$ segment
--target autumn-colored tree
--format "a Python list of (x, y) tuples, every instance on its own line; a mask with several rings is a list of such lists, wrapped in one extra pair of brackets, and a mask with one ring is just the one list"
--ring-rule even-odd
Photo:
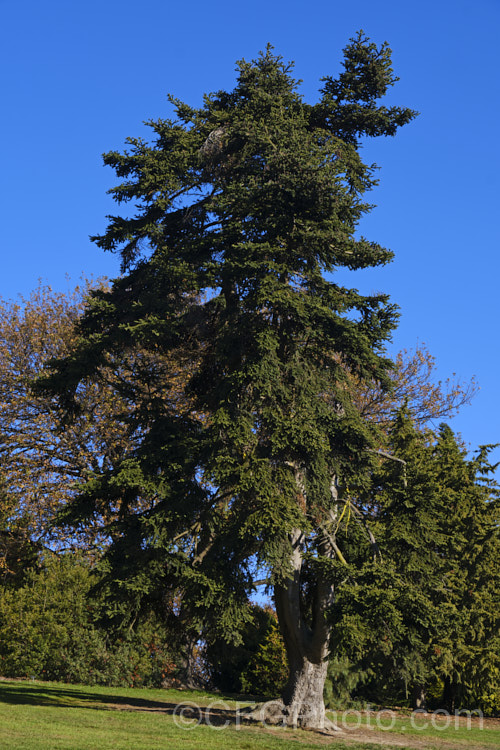
[[(67, 541), (51, 532), (50, 526), (56, 512), (72, 498), (78, 482), (90, 472), (110, 465), (115, 455), (123, 449), (124, 427), (113, 417), (123, 409), (111, 392), (88, 381), (78, 390), (81, 413), (72, 423), (63, 426), (61, 416), (49, 398), (33, 392), (30, 384), (41, 372), (49, 360), (71, 350), (75, 342), (75, 325), (80, 315), (89, 286), (86, 282), (67, 293), (56, 293), (40, 283), (27, 299), (0, 300), (0, 462), (3, 478), (3, 533), (23, 530), (25, 536), (36, 541), (64, 546)], [(72, 544), (77, 540), (73, 533)]]
[[(112, 504), (97, 505), (83, 527), (73, 528), (70, 536), (60, 527), (53, 527), (54, 516), (70, 504), (82, 483), (113, 468), (119, 459), (122, 463), (134, 448), (134, 420), (140, 410), (141, 419), (157, 400), (179, 411), (179, 386), (189, 370), (189, 363), (162, 359), (153, 351), (145, 352), (138, 348), (115, 367), (111, 356), (99, 369), (99, 378), (82, 380), (75, 401), (76, 411), (71, 421), (65, 421), (54, 400), (31, 386), (40, 373), (50, 371), (49, 361), (73, 350), (78, 335), (77, 326), (90, 289), (106, 289), (104, 281), (96, 284), (85, 281), (68, 292), (55, 292), (41, 282), (28, 298), (0, 301), (0, 566), (7, 576), (28, 542), (59, 548), (78, 546), (98, 550), (113, 533), (108, 524), (120, 512), (121, 498), (118, 492)], [(164, 387), (166, 380), (162, 372), (169, 368), (169, 388)]]
[(4, 477), (0, 474), (0, 585), (10, 584), (16, 585), (22, 577), (25, 570), (35, 565), (40, 550), (38, 545), (31, 540), (25, 517), (19, 514), (16, 505), (16, 498), (9, 491)]
[(350, 386), (353, 390), (358, 408), (363, 417), (374, 421), (387, 431), (391, 427), (395, 413), (402, 404), (406, 404), (407, 411), (413, 423), (424, 429), (430, 420), (450, 419), (465, 405), (469, 404), (479, 388), (473, 378), (468, 382), (464, 382), (457, 378), (455, 374), (443, 381), (437, 378), (435, 357), (431, 354), (425, 344), (417, 344), (414, 350), (404, 349), (396, 355), (390, 374), (392, 388), (388, 389), (377, 382), (361, 380), (351, 373), (349, 379)]

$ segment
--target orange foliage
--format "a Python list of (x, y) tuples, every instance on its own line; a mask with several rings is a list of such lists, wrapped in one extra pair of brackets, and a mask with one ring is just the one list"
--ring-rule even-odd
[(479, 388), (474, 379), (464, 384), (454, 376), (443, 381), (436, 379), (436, 367), (435, 360), (424, 344), (420, 344), (413, 350), (403, 349), (396, 357), (391, 375), (392, 390), (388, 393), (376, 382), (362, 383), (351, 375), (350, 381), (356, 395), (356, 403), (363, 417), (378, 423), (382, 427), (387, 427), (391, 422), (395, 412), (405, 401), (416, 425), (423, 427), (429, 420), (448, 419), (454, 416), (461, 407), (469, 403)]
[[(93, 473), (101, 473), (129, 454), (135, 446), (127, 422), (137, 408), (157, 413), (159, 403), (168, 411), (190, 408), (183, 391), (190, 365), (180, 352), (175, 362), (152, 352), (134, 351), (121, 358), (119, 367), (109, 358), (107, 367), (101, 368), (96, 379), (81, 384), (76, 395), (80, 410), (73, 420), (65, 422), (55, 401), (30, 387), (51, 359), (65, 356), (74, 349), (78, 336), (76, 324), (84, 309), (92, 284), (85, 282), (69, 293), (56, 293), (41, 283), (28, 299), (21, 298), (17, 301), (0, 300), (0, 494), (0, 532), (12, 540), (22, 532), (23, 537), (61, 548), (79, 546), (89, 549), (103, 542), (102, 528), (119, 513), (119, 499), (114, 507), (103, 507), (102, 514), (78, 534), (72, 533), (71, 538), (50, 529), (50, 524), (58, 510), (78, 492), (80, 483)], [(7, 565), (7, 553), (0, 544), (0, 568)], [(147, 499), (138, 498), (138, 504), (145, 503)]]

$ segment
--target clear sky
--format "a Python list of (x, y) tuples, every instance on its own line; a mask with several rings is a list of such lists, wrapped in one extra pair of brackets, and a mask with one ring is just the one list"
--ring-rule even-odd
[(393, 138), (373, 140), (365, 149), (365, 158), (380, 165), (380, 185), (371, 195), (378, 207), (362, 222), (362, 234), (393, 249), (397, 259), (386, 268), (358, 273), (352, 280), (361, 291), (386, 291), (401, 308), (401, 320), (392, 351), (424, 341), (437, 360), (440, 378), (456, 373), (464, 381), (475, 375), (482, 390), (451, 424), (471, 446), (500, 441), (498, 300), (499, 276), (499, 150), (500, 92), (498, 54), (500, 22), (500, 0), (421, 0), (412, 4), (398, 0), (314, 1), (255, 0), (251, 3), (148, 0), (87, 0), (81, 3), (58, 0), (0, 0), (0, 36), (2, 111), (0, 122), (2, 153), (0, 183), (2, 215), (0, 297), (28, 294), (41, 277), (57, 289), (68, 289), (67, 273), (75, 283), (80, 275), (118, 275), (118, 259), (94, 247), (87, 236), (104, 231), (106, 214), (117, 210), (105, 191), (115, 183), (113, 171), (102, 167), (101, 153), (122, 148), (126, 136), (147, 135), (144, 119), (172, 116), (166, 92), (197, 106), (205, 92), (234, 87), (236, 59), (256, 57), (269, 41), (286, 60), (294, 60), (306, 100), (315, 101), (321, 76), (338, 74), (342, 48), (360, 28), (377, 44), (387, 40), (392, 48), (395, 73), (401, 78), (386, 100), (418, 110), (421, 116)]

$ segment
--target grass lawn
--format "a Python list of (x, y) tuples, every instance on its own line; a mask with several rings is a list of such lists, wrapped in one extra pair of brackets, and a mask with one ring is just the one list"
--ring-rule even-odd
[(468, 721), (465, 716), (443, 716), (423, 713), (414, 714), (385, 710), (378, 713), (352, 712), (327, 712), (328, 716), (334, 720), (343, 731), (343, 740), (361, 735), (365, 738), (371, 733), (375, 741), (383, 746), (398, 742), (416, 748), (431, 748), (451, 750), (450, 748), (474, 750), (479, 749), (497, 750), (500, 746), (500, 719), (485, 719), (481, 722), (477, 716)]
[[(366, 726), (366, 717), (360, 729), (349, 729), (356, 717), (351, 716), (338, 724), (345, 724), (342, 734), (332, 737), (324, 734), (235, 724), (236, 702), (219, 696), (194, 691), (156, 690), (75, 686), (56, 683), (0, 680), (0, 750), (212, 750), (311, 750), (333, 744), (336, 750), (368, 750), (372, 748), (391, 747), (448, 750), (452, 748), (490, 749), (500, 746), (500, 723), (485, 721), (484, 729), (460, 727), (440, 731), (430, 725), (424, 731), (412, 728), (408, 717), (399, 717), (391, 730), (380, 729), (372, 719), (373, 730)], [(193, 705), (180, 717), (179, 705), (188, 703)], [(424, 724), (424, 717), (419, 717), (419, 723)], [(205, 709), (210, 706), (210, 715)]]

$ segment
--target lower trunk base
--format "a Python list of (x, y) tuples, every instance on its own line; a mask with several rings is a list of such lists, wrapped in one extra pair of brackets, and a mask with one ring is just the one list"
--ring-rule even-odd
[(324, 685), (326, 677), (328, 662), (313, 663), (304, 658), (295, 664), (290, 664), (290, 676), (283, 693), (284, 713), (286, 720), (286, 725), (295, 727), (323, 729), (325, 724), (325, 710), (323, 696)]
[(340, 731), (334, 723), (326, 718), (323, 694), (328, 665), (326, 661), (318, 663), (313, 663), (304, 658), (290, 666), (290, 676), (287, 684), (283, 692), (283, 698), (266, 702), (256, 707), (249, 708), (239, 712), (241, 716), (248, 720), (258, 721), (267, 724), (306, 729), (336, 731)]
[(342, 731), (336, 724), (325, 717), (324, 709), (317, 714), (308, 710), (292, 715), (290, 711), (290, 707), (285, 705), (282, 700), (277, 699), (255, 706), (238, 710), (237, 715), (245, 721), (253, 721), (268, 725), (332, 732), (338, 732)]

